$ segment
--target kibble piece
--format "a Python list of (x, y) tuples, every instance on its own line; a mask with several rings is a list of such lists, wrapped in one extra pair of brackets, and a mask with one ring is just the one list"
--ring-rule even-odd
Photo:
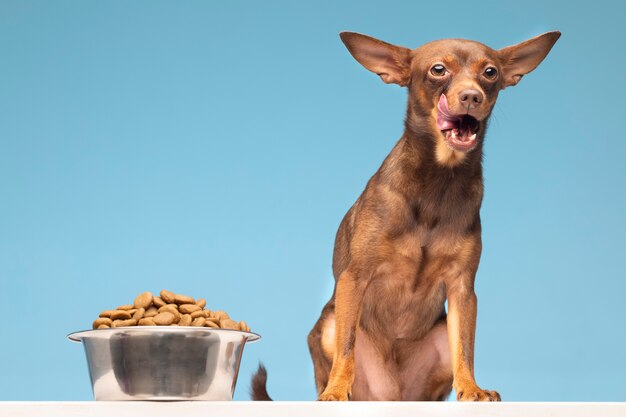
[(212, 321), (208, 320), (206, 320), (205, 323), (205, 327), (214, 328), (220, 328), (218, 324)]
[(133, 305), (122, 305), (117, 308), (117, 310), (130, 310), (134, 308)]
[(195, 302), (194, 298), (187, 296), (179, 294), (178, 294), (176, 295), (175, 296), (175, 302), (178, 304), (195, 304)]
[(110, 327), (112, 323), (112, 321), (110, 318), (104, 317), (100, 317), (93, 322), (93, 328), (96, 329), (100, 327), (101, 325), (105, 325), (108, 327)]
[(202, 310), (206, 305), (206, 300), (203, 298), (199, 298), (196, 302), (195, 304), (199, 306)]
[(166, 290), (162, 290), (160, 293), (162, 300), (169, 304), (171, 303), (175, 303), (175, 299), (176, 295), (175, 294), (171, 292)]
[(105, 324), (102, 324), (98, 326), (97, 329), (106, 329), (111, 327)]
[(152, 301), (154, 305), (157, 308), (159, 308), (167, 304), (161, 297), (155, 296), (154, 296)]
[(239, 329), (239, 324), (236, 322), (230, 319), (222, 319), (224, 320), (220, 320), (220, 327), (224, 329), (240, 330)]
[(99, 314), (99, 317), (105, 317), (110, 318), (111, 315), (114, 310), (105, 310)]
[(178, 323), (182, 316), (182, 315), (176, 308), (176, 306), (172, 305), (167, 305), (159, 309), (158, 313), (168, 312), (174, 315), (174, 323)]
[(250, 329), (246, 322), (242, 320), (242, 321), (239, 322), (240, 331), (241, 330), (246, 332), (250, 332)]
[(153, 317), (157, 315), (158, 313), (158, 311), (156, 307), (155, 306), (151, 306), (145, 311), (144, 316), (145, 317)]
[(207, 321), (211, 321), (218, 325), (219, 327), (220, 321), (220, 320), (214, 317), (209, 317), (208, 316)]
[(198, 317), (202, 317), (207, 318), (208, 316), (208, 311), (204, 310), (197, 310), (199, 311), (192, 312), (191, 315), (192, 319), (194, 319)]
[(194, 304), (183, 304), (179, 306), (179, 311), (184, 314), (190, 314), (197, 311), (200, 311), (201, 309), (198, 305)]
[(144, 317), (138, 321), (138, 325), (141, 326), (156, 326), (156, 324), (153, 318), (146, 318)]
[(165, 311), (169, 311), (173, 314), (179, 314), (178, 306), (174, 304), (168, 304), (158, 309), (159, 314), (160, 313)]
[(213, 317), (217, 318), (220, 320), (226, 319), (230, 319), (229, 315), (224, 311), (222, 311), (220, 310), (213, 313)]
[(111, 327), (115, 327), (113, 328), (119, 327), (137, 326), (137, 321), (133, 319), (128, 319), (126, 320), (114, 320)]
[(140, 308), (133, 314), (132, 318), (136, 320), (142, 319), (145, 313), (145, 309), (144, 308)]
[(127, 311), (121, 310), (117, 310), (113, 312), (112, 312), (110, 317), (112, 321), (119, 320), (126, 320), (131, 318), (131, 314)]
[(176, 318), (174, 314), (168, 311), (166, 311), (158, 314), (153, 318), (154, 322), (158, 325), (169, 325), (173, 324)]
[(150, 292), (143, 292), (136, 297), (133, 304), (135, 308), (139, 309), (143, 308), (144, 310), (149, 308), (152, 303), (153, 299), (153, 294)]
[(187, 314), (183, 314), (178, 324), (178, 325), (183, 326), (190, 326), (192, 322), (192, 320), (191, 315)]
[(201, 327), (205, 325), (206, 319), (202, 317), (197, 317), (199, 318), (194, 319), (191, 325), (195, 327)]

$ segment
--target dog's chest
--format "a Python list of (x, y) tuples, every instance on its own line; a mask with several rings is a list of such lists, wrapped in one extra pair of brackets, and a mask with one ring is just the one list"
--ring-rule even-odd
[(394, 240), (393, 244), (396, 255), (380, 268), (368, 286), (365, 297), (363, 311), (365, 322), (376, 331), (395, 339), (418, 338), (425, 334), (443, 314), (445, 299), (445, 278), (457, 273), (458, 258), (462, 256), (467, 240), (457, 233), (444, 229), (440, 230), (422, 227), (416, 227)]
[(392, 339), (407, 339), (418, 338), (427, 332), (442, 314), (445, 300), (445, 287), (441, 281), (423, 280), (416, 279), (414, 272), (406, 275), (399, 271), (384, 275), (379, 275), (371, 281), (367, 288), (363, 303), (362, 314), (362, 323), (371, 331)]

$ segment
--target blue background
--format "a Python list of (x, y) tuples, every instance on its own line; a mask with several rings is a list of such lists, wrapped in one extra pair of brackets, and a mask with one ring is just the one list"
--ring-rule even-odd
[(248, 399), (249, 376), (260, 359), (269, 369), (269, 392), (278, 400), (315, 399), (306, 335), (332, 291), (331, 260), (335, 228), (401, 134), (407, 93), (401, 87), (385, 85), (351, 58), (337, 35), (342, 29), (361, 32), (410, 48), (438, 38), (463, 37), (500, 48), (557, 28), (564, 34), (544, 63), (515, 87), (501, 93), (489, 130), (485, 149), (484, 250), (477, 280), (479, 303), (475, 376), (482, 387), (499, 390), (505, 400), (626, 400), (624, 239), (626, 232), (624, 101), (625, 31), (622, 2), (435, 2), (151, 1), (2, 1), (0, 10), (0, 400), (86, 400), (92, 398), (82, 348), (65, 340), (65, 334), (88, 327), (101, 310), (129, 302), (141, 291), (166, 289), (207, 298), (210, 309), (225, 309), (236, 319), (244, 319), (265, 338), (246, 349), (236, 399)]

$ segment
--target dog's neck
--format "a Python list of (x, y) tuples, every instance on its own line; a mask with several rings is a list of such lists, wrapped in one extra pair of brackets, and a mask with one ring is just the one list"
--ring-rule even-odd
[[(405, 132), (394, 148), (385, 160), (378, 173), (379, 179), (406, 196), (407, 200), (413, 200), (434, 199), (432, 204), (438, 204), (435, 200), (454, 195), (451, 199), (460, 202), (464, 200), (472, 206), (479, 208), (482, 197), (482, 147), (485, 131), (481, 131), (478, 146), (474, 149), (467, 153), (461, 162), (452, 166), (442, 164), (438, 161), (436, 148), (439, 140), (436, 136), (439, 132), (433, 130), (430, 115), (422, 115), (408, 111), (405, 123)], [(466, 193), (469, 188), (477, 192)]]

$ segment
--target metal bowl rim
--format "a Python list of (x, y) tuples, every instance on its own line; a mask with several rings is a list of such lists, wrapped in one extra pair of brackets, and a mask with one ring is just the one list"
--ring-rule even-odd
[(255, 342), (262, 338), (259, 334), (252, 332), (248, 332), (230, 329), (219, 329), (202, 327), (182, 326), (127, 326), (125, 327), (119, 327), (104, 329), (92, 329), (79, 331), (71, 333), (66, 336), (70, 341), (81, 343), (83, 338), (92, 336), (95, 334), (99, 334), (103, 335), (106, 332), (110, 333), (131, 332), (149, 332), (182, 333), (188, 333), (192, 329), (194, 333), (201, 332), (226, 332), (234, 334), (240, 334), (246, 336), (246, 342)]

